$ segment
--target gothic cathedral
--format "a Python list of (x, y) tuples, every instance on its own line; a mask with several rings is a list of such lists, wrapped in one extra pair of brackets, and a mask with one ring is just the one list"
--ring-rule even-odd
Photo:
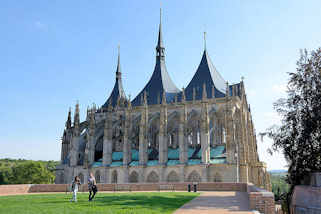
[(160, 21), (158, 39), (156, 50), (156, 64), (152, 75), (149, 81), (137, 96), (132, 100), (125, 95), (122, 84), (121, 68), (119, 55), (117, 64), (115, 85), (107, 101), (100, 107), (94, 106), (87, 110), (87, 116), (85, 121), (81, 122), (79, 115), (79, 103), (76, 104), (73, 124), (71, 117), (71, 110), (69, 110), (68, 117), (62, 139), (61, 162), (56, 171), (56, 183), (70, 183), (75, 175), (79, 175), (82, 181), (86, 181), (89, 172), (93, 172), (98, 183), (199, 182), (250, 182), (259, 187), (270, 189), (270, 178), (266, 168), (266, 164), (260, 161), (258, 156), (256, 135), (252, 119), (250, 108), (248, 104), (243, 80), (236, 84), (228, 84), (217, 71), (210, 58), (205, 46), (201, 61), (192, 79), (187, 86), (181, 90), (177, 88), (167, 72), (165, 61), (165, 49), (162, 37), (162, 27)]

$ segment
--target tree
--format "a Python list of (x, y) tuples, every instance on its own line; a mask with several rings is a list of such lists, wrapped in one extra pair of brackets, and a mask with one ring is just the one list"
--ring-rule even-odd
[(12, 168), (14, 179), (15, 179), (15, 183), (20, 184), (42, 184), (51, 183), (54, 178), (54, 176), (45, 168), (44, 164), (43, 164), (39, 162), (28, 161), (28, 162), (20, 164)]
[(274, 126), (269, 129), (265, 133), (261, 133), (262, 136), (267, 136), (273, 139), (273, 144), (270, 152), (282, 150), (289, 165), (287, 181), (290, 185), (290, 195), (292, 193), (294, 186), (300, 184), (304, 178), (312, 172), (321, 170), (321, 48), (309, 53), (305, 50), (301, 52), (301, 56), (297, 63), (297, 67), (296, 72), (289, 73), (290, 78), (287, 87), (287, 98), (279, 99), (274, 105), (274, 107), (281, 117), (281, 127)]

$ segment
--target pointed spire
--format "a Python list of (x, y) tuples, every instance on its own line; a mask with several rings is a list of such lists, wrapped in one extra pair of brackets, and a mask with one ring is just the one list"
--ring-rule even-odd
[(90, 109), (88, 105), (87, 108), (86, 120), (89, 120), (90, 118)]
[(89, 133), (92, 137), (94, 135), (95, 125), (95, 116), (94, 105), (93, 107), (90, 111), (90, 115), (89, 128), (90, 129)]
[(206, 32), (204, 32), (204, 51), (206, 51)]
[(212, 98), (215, 98), (215, 88), (213, 84), (212, 87)]
[(229, 89), (229, 84), (227, 80), (226, 85), (226, 97), (229, 97), (230, 96)]
[(165, 91), (163, 91), (162, 96), (162, 104), (165, 105), (166, 105), (166, 95)]
[[(176, 94), (180, 92), (180, 90), (176, 87), (167, 71), (165, 61), (165, 49), (163, 44), (162, 31), (162, 24), (160, 20), (158, 39), (156, 49), (156, 62), (153, 73), (150, 79), (143, 89), (141, 91), (132, 102), (133, 107), (134, 106), (138, 106), (142, 104), (142, 99), (144, 91), (146, 91), (148, 95), (148, 105), (153, 105), (158, 103), (158, 96), (159, 92), (161, 92), (165, 91), (167, 97), (170, 93), (171, 97)], [(160, 14), (160, 18), (161, 20), (161, 16)], [(171, 100), (167, 100), (168, 102)]]
[(157, 47), (163, 48), (164, 47), (163, 43), (162, 32), (162, 11), (160, 7), (160, 18), (159, 31), (158, 40)]
[(207, 84), (203, 83), (203, 87), (202, 96), (202, 100), (206, 100), (207, 98), (206, 85)]
[(74, 122), (74, 135), (77, 136), (79, 135), (79, 126), (80, 122), (79, 109), (79, 104), (78, 100), (75, 107)]
[(165, 49), (163, 44), (162, 31), (162, 25), (161, 18), (162, 20), (161, 13), (161, 7), (160, 10), (160, 20), (159, 29), (158, 40), (156, 48), (156, 55), (157, 59), (164, 59), (164, 53)]
[(120, 48), (118, 45), (118, 59), (116, 73), (116, 79), (114, 87), (109, 97), (105, 103), (102, 107), (103, 108), (107, 108), (109, 104), (110, 100), (111, 102), (111, 104), (113, 107), (117, 105), (118, 98), (120, 98), (122, 102), (124, 98), (125, 100), (126, 98), (125, 93), (123, 89), (121, 77), (121, 73), (120, 58)]
[(147, 95), (146, 91), (144, 91), (144, 95), (143, 99), (144, 103), (144, 106), (147, 106)]
[(182, 97), (181, 102), (185, 102), (186, 100), (185, 92), (185, 88), (183, 86), (182, 91)]
[(113, 109), (111, 98), (108, 103), (108, 111), (112, 111)]
[(116, 73), (116, 80), (120, 80), (121, 78), (121, 73), (120, 58), (120, 45), (118, 45), (118, 59)]
[(132, 105), (131, 104), (131, 96), (129, 93), (128, 98), (127, 105), (128, 109), (131, 109)]
[(69, 108), (67, 121), (66, 122), (66, 129), (70, 129), (72, 125), (71, 116), (71, 108)]

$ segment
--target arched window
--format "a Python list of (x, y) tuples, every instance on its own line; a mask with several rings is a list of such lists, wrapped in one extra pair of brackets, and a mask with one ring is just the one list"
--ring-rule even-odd
[(102, 161), (101, 158), (102, 160), (103, 154), (103, 136), (101, 136), (97, 141), (95, 146), (95, 150), (94, 159), (95, 162)]
[(169, 173), (167, 177), (167, 181), (170, 182), (179, 182), (180, 180), (178, 174), (174, 171), (173, 171)]
[(194, 170), (194, 171), (189, 174), (188, 179), (189, 182), (200, 182), (201, 180), (201, 178), (198, 172)]
[(150, 183), (158, 183), (159, 182), (159, 178), (158, 174), (154, 171), (152, 171), (147, 177), (147, 182)]
[(131, 183), (138, 183), (138, 173), (135, 171), (134, 171), (130, 174), (129, 181)]

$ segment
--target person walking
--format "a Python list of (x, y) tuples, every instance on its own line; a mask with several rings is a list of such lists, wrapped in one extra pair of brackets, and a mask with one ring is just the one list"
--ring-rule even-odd
[(95, 196), (98, 190), (97, 187), (95, 178), (93, 174), (94, 173), (90, 173), (90, 175), (88, 179), (88, 183), (89, 197), (89, 201), (93, 201), (92, 200)]
[(71, 187), (73, 194), (73, 198), (69, 201), (74, 202), (72, 201), (77, 202), (77, 193), (79, 189), (81, 182), (80, 184), (80, 180), (78, 176), (75, 176), (75, 177), (72, 183), (72, 189)]

